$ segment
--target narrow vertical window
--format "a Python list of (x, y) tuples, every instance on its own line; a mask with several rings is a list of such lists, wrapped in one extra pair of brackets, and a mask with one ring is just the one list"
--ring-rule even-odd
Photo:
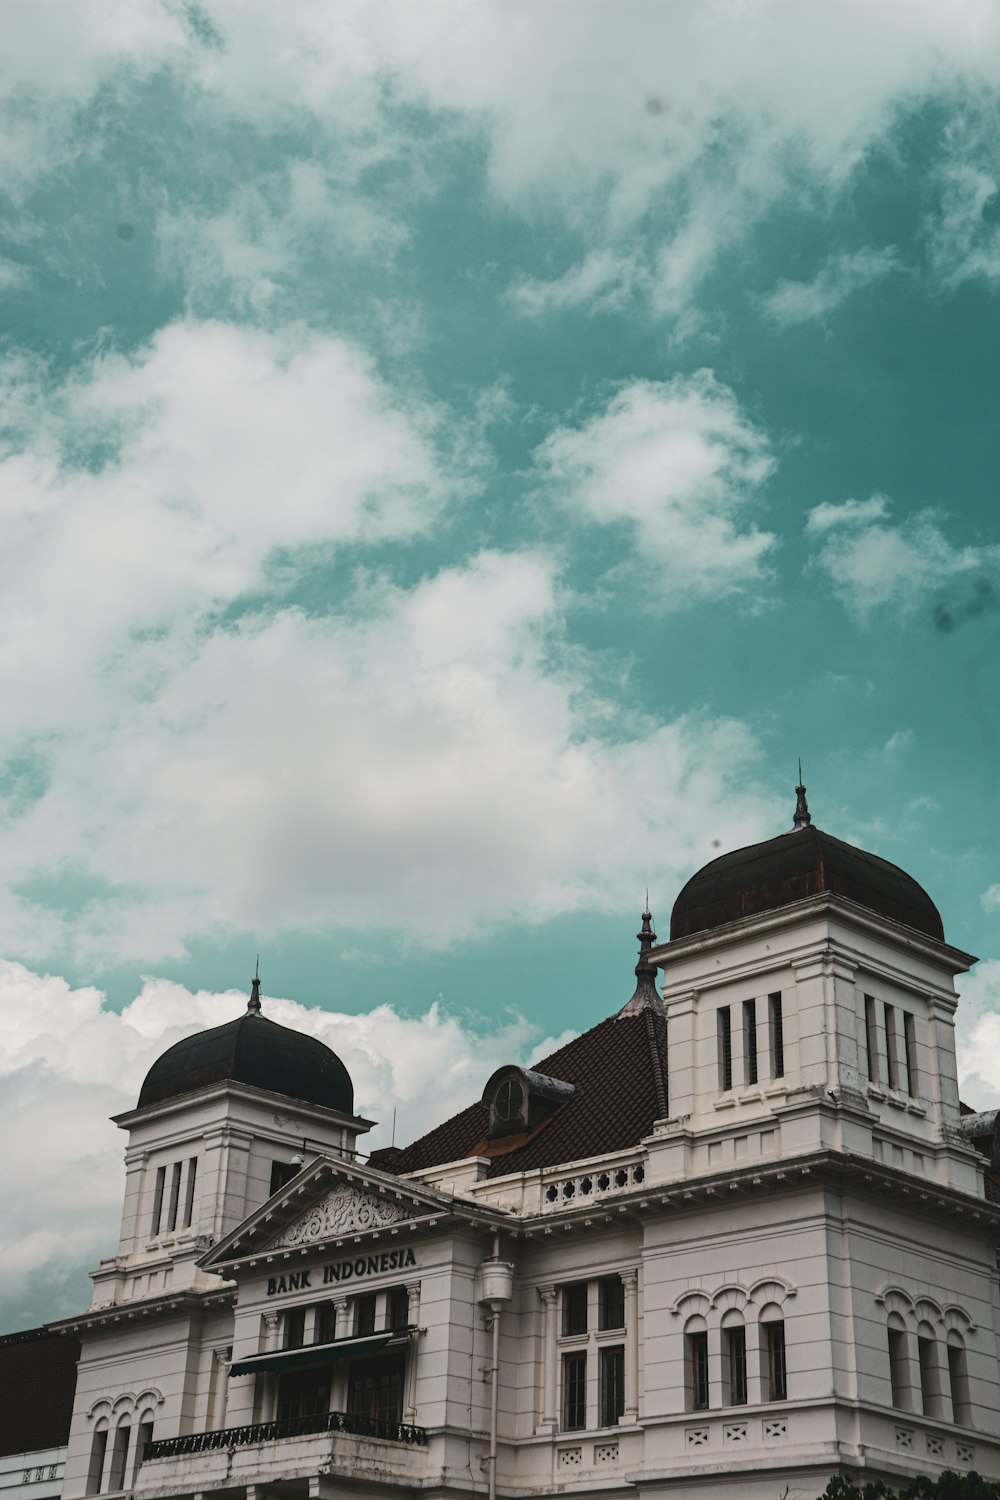
[(95, 1495), (101, 1492), (102, 1482), (108, 1439), (108, 1429), (101, 1429), (94, 1432), (91, 1447), (86, 1486), (86, 1495)]
[(145, 1411), (138, 1427), (133, 1464), (133, 1481), (143, 1461), (147, 1445), (153, 1441), (154, 1426), (151, 1412)]
[(886, 1042), (887, 1076), (887, 1086), (891, 1089), (897, 1089), (899, 1082), (898, 1053), (895, 1023), (895, 1008), (887, 1003), (883, 1005)]
[(910, 1400), (907, 1338), (905, 1327), (897, 1315), (893, 1314), (887, 1333), (892, 1405), (899, 1410), (910, 1410)]
[(938, 1418), (941, 1413), (941, 1393), (937, 1357), (936, 1339), (932, 1328), (927, 1324), (921, 1324), (918, 1334), (917, 1341), (921, 1396), (921, 1407), (924, 1417)]
[(970, 1401), (966, 1357), (966, 1351), (957, 1334), (949, 1333), (947, 1351), (949, 1380), (954, 1422), (958, 1425), (967, 1427), (971, 1425)]
[(875, 1007), (875, 999), (869, 995), (864, 995), (865, 1036), (867, 1071), (869, 1081), (877, 1084), (879, 1075), (878, 1069), (877, 1041)]
[(322, 1345), (333, 1342), (336, 1336), (336, 1308), (332, 1302), (326, 1302), (319, 1307), (314, 1322), (314, 1343)]
[(771, 1077), (776, 1078), (783, 1078), (785, 1069), (784, 1056), (782, 993), (771, 993), (768, 998), (768, 1006), (770, 1041)]
[(562, 1331), (564, 1336), (585, 1334), (588, 1329), (588, 1283), (582, 1282), (562, 1287)]
[(765, 1384), (764, 1399), (770, 1401), (779, 1401), (787, 1399), (787, 1375), (784, 1321), (777, 1320), (765, 1324)]
[(912, 1097), (916, 1097), (918, 1092), (915, 1056), (915, 1022), (913, 1014), (909, 1012), (903, 1012), (903, 1030), (904, 1054), (906, 1077), (906, 1092)]
[(602, 1279), (599, 1285), (599, 1328), (603, 1330), (625, 1328), (625, 1310), (624, 1285), (619, 1275)]
[(177, 1221), (182, 1163), (179, 1161), (174, 1163), (171, 1172), (169, 1196), (169, 1204), (167, 1216), (167, 1230), (172, 1232), (176, 1229)]
[(409, 1297), (405, 1287), (397, 1287), (390, 1290), (387, 1301), (387, 1327), (391, 1330), (401, 1330), (407, 1327), (409, 1320)]
[(370, 1293), (355, 1298), (354, 1305), (354, 1332), (356, 1336), (365, 1336), (375, 1333), (376, 1303), (376, 1294)]
[(624, 1411), (624, 1348), (620, 1346), (600, 1349), (600, 1426), (609, 1427), (618, 1424)]
[(756, 1000), (748, 1000), (743, 1003), (744, 1053), (745, 1082), (749, 1085), (757, 1084), (758, 1079), (757, 1033)]
[(190, 1227), (192, 1222), (197, 1173), (198, 1157), (189, 1158), (185, 1189), (183, 1227)]
[(153, 1202), (150, 1234), (154, 1237), (159, 1236), (166, 1174), (166, 1166), (161, 1166), (157, 1168), (155, 1181)]
[(586, 1353), (573, 1353), (563, 1355), (563, 1429), (569, 1431), (583, 1429), (586, 1425)]
[(732, 1089), (732, 1048), (730, 1007), (719, 1007), (717, 1013), (719, 1077), (720, 1090), (726, 1091)]
[(744, 1324), (735, 1322), (728, 1326), (724, 1326), (722, 1330), (725, 1391), (725, 1405), (743, 1405), (747, 1403), (746, 1332)]
[(706, 1410), (709, 1404), (708, 1339), (707, 1329), (695, 1329), (685, 1333), (687, 1374), (687, 1389), (689, 1410)]
[(305, 1309), (300, 1308), (287, 1311), (284, 1318), (284, 1348), (289, 1349), (295, 1349), (302, 1348), (304, 1344), (305, 1328)]
[(130, 1425), (127, 1421), (121, 1423), (115, 1431), (109, 1468), (108, 1487), (109, 1491), (116, 1492), (124, 1489), (129, 1441), (131, 1433)]

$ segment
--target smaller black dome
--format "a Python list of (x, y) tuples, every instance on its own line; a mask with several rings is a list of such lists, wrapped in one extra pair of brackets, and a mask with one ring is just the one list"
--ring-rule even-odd
[(775, 838), (725, 854), (704, 866), (683, 886), (672, 911), (670, 933), (671, 940), (712, 929), (741, 918), (773, 910), (821, 893), (834, 893), (939, 941), (944, 941), (943, 925), (937, 908), (918, 882), (896, 865), (838, 839), (809, 823)]
[(317, 1039), (275, 1023), (251, 1008), (235, 1020), (188, 1037), (173, 1045), (153, 1063), (142, 1085), (138, 1101), (140, 1108), (226, 1081), (241, 1083), (350, 1115), (353, 1115), (353, 1083), (345, 1066), (333, 1051)]

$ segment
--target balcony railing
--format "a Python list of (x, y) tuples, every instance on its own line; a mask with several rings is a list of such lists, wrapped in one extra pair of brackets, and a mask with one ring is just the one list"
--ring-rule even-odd
[(193, 1454), (220, 1449), (224, 1450), (328, 1432), (337, 1432), (418, 1446), (427, 1446), (426, 1429), (362, 1415), (339, 1412), (321, 1414), (260, 1423), (152, 1441), (143, 1446), (143, 1461)]

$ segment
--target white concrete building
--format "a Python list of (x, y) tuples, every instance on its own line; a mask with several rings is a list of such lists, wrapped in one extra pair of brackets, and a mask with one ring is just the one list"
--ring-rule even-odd
[(300, 1500), (421, 1488), (442, 1496), (615, 1492), (685, 1497), (729, 1490), (750, 1500), (819, 1495), (836, 1471), (892, 1479), (951, 1467), (1000, 1476), (995, 1118), (961, 1112), (955, 1072), (955, 978), (975, 960), (946, 943), (934, 903), (905, 872), (815, 829), (801, 788), (792, 832), (714, 861), (687, 883), (673, 910), (670, 941), (658, 945), (645, 913), (635, 995), (622, 1009), (533, 1068), (504, 1067), (486, 1081), (482, 1099), (411, 1146), (361, 1156), (350, 1078), (329, 1049), (262, 1016), (256, 982), (246, 1016), (170, 1048), (148, 1074), (136, 1109), (117, 1119), (129, 1136), (127, 1185), (119, 1250), (97, 1270), (91, 1310), (63, 1325), (83, 1342), (64, 1491), (67, 1500), (94, 1494)]

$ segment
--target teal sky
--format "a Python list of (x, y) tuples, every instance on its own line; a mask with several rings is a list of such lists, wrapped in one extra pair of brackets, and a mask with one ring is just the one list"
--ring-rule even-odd
[[(83, 0), (14, 0), (3, 19), (0, 173), (0, 567), (0, 902), (7, 1128), (31, 1133), (43, 1102), (60, 1096), (64, 1131), (119, 1108), (166, 1037), (231, 1013), (212, 995), (246, 986), (259, 950), (266, 992), (296, 1001), (364, 1079), (366, 1109), (385, 1118), (399, 1095), (403, 1135), (476, 1092), (496, 1059), (593, 1023), (629, 998), (637, 920), (646, 886), (661, 936), (678, 886), (713, 854), (789, 827), (799, 755), (818, 824), (905, 867), (931, 891), (951, 942), (982, 957), (961, 1021), (974, 1103), (1000, 1102), (999, 698), (1000, 12), (975, 0), (728, 4), (271, 4), (261, 0), (140, 0), (94, 14)], [(60, 1245), (58, 1131), (8, 1183), (12, 1327), (80, 1304), (86, 1255), (110, 1254), (119, 1142), (104, 1124), (80, 1150), (106, 1188), (72, 1254)], [(405, 1074), (392, 1058), (408, 1025), (439, 1039)]]

